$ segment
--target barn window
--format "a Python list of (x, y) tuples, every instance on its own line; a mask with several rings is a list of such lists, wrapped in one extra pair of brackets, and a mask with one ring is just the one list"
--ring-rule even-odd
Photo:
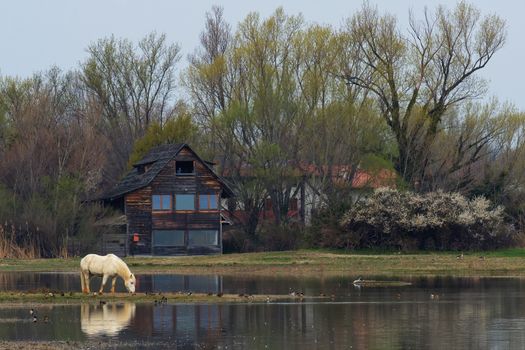
[(152, 195), (152, 209), (156, 211), (169, 210), (171, 210), (172, 206), (171, 199), (172, 201), (171, 195)]
[(176, 161), (176, 174), (181, 176), (188, 175), (194, 175), (194, 162), (192, 161)]
[(188, 230), (188, 246), (203, 246), (218, 245), (218, 230)]
[(158, 247), (159, 246), (185, 246), (185, 234), (184, 230), (153, 230), (153, 245)]
[(202, 210), (211, 210), (218, 209), (217, 195), (215, 194), (199, 194), (199, 209)]
[(195, 210), (195, 195), (193, 194), (176, 194), (175, 197), (175, 206), (176, 210)]

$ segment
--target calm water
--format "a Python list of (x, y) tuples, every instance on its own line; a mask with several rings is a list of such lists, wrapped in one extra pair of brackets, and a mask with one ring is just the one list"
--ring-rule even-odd
[[(109, 303), (105, 305), (71, 305), (41, 306), (37, 307), (38, 321), (34, 324), (28, 312), (32, 305), (0, 306), (0, 340), (51, 340), (110, 341), (120, 345), (141, 348), (266, 349), (525, 349), (525, 280), (508, 278), (496, 279), (462, 278), (421, 278), (409, 280), (413, 286), (394, 288), (356, 288), (351, 285), (352, 278), (301, 279), (287, 278), (243, 278), (214, 276), (138, 275), (138, 291), (178, 291), (285, 294), (294, 291), (304, 292), (306, 296), (315, 296), (322, 293), (332, 297), (322, 301), (306, 298), (304, 302), (211, 305), (203, 304), (160, 305), (125, 303)], [(45, 288), (67, 291), (79, 289), (79, 277), (73, 274), (5, 273), (0, 275), (0, 290), (27, 290)], [(46, 315), (49, 320), (46, 324), (43, 320)], [(92, 286), (98, 286), (98, 280)]]

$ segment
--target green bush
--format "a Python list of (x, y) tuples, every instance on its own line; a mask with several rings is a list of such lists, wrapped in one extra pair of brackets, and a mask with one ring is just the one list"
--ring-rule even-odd
[(259, 241), (258, 248), (259, 251), (279, 251), (292, 250), (298, 248), (302, 234), (302, 229), (297, 225), (288, 223), (288, 224), (277, 225), (271, 224), (263, 224), (258, 232)]
[(302, 242), (303, 232), (302, 228), (295, 224), (289, 224), (277, 225), (269, 223), (262, 223), (259, 228), (256, 235), (253, 237), (249, 236), (244, 230), (233, 226), (228, 228), (223, 231), (223, 253), (244, 252), (267, 251), (280, 251), (297, 249)]
[(223, 253), (230, 253), (251, 252), (255, 251), (255, 244), (246, 233), (245, 231), (238, 227), (234, 226), (229, 226), (226, 228), (224, 228), (222, 241), (223, 247)]
[(322, 208), (312, 213), (312, 218), (311, 225), (306, 228), (305, 239), (305, 243), (307, 247), (316, 248), (320, 247), (327, 248), (336, 248), (351, 249), (355, 248), (360, 239), (358, 239), (356, 232), (346, 230), (340, 226), (340, 222), (342, 217), (349, 209), (351, 205), (345, 204), (338, 205), (327, 208)]

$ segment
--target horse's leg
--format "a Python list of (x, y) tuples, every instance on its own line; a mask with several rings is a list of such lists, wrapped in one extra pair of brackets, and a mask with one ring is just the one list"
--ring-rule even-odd
[(112, 279), (112, 284), (111, 293), (115, 293), (115, 288), (117, 277), (118, 276), (114, 276)]
[(103, 294), (103, 289), (107, 281), (108, 277), (108, 275), (104, 274), (102, 279), (102, 283), (99, 291), (99, 294)]
[(90, 293), (90, 284), (91, 276), (89, 272), (90, 271), (86, 272), (84, 271), (83, 273), (85, 289), (86, 293)]
[(85, 284), (84, 276), (84, 272), (81, 270), (80, 274), (81, 288), (82, 293), (86, 293)]
[(86, 288), (88, 293), (90, 293), (90, 282), (93, 276), (89, 271), (85, 276), (86, 280)]
[(90, 292), (89, 283), (89, 272), (81, 271), (81, 278), (82, 292), (84, 293), (88, 293)]

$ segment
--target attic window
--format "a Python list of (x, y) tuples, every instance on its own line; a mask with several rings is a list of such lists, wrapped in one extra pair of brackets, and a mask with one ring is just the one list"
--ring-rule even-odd
[(148, 171), (151, 165), (149, 164), (145, 165), (138, 165), (137, 168), (137, 172), (139, 175), (143, 174)]
[(193, 161), (176, 161), (176, 174), (179, 175), (193, 175), (194, 173), (194, 165)]

